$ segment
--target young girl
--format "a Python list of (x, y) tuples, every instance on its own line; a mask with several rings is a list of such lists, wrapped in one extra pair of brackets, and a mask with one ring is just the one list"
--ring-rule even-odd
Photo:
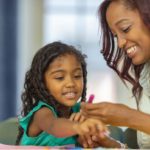
[(17, 143), (21, 145), (59, 146), (71, 144), (77, 144), (77, 135), (81, 136), (94, 134), (99, 133), (101, 134), (107, 130), (106, 126), (99, 120), (95, 119), (85, 119), (78, 113), (80, 108), (80, 103), (77, 103), (78, 100), (84, 101), (86, 98), (86, 78), (87, 74), (86, 67), (85, 56), (81, 52), (77, 50), (72, 46), (67, 45), (60, 42), (54, 42), (43, 47), (37, 52), (33, 60), (30, 70), (26, 73), (25, 82), (24, 86), (25, 90), (22, 95), (23, 108), (22, 113), (22, 117), (19, 118), (20, 125), (18, 138)]

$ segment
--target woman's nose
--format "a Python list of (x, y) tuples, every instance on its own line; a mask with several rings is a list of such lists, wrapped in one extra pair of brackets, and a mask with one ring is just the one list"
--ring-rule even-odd
[(126, 39), (122, 37), (118, 37), (118, 47), (122, 49), (123, 48), (124, 48), (127, 42), (127, 40)]

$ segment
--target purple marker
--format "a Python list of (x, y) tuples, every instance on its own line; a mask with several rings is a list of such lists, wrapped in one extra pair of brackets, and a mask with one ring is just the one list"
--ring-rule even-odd
[(94, 99), (95, 95), (94, 97), (94, 94), (91, 94), (88, 100), (88, 103), (92, 103)]

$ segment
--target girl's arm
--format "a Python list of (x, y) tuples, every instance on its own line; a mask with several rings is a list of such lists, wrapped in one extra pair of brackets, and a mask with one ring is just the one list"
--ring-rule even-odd
[(45, 107), (44, 107), (35, 113), (33, 120), (33, 124), (36, 125), (37, 128), (39, 128), (39, 130), (44, 131), (57, 137), (66, 137), (76, 135), (81, 135), (101, 132), (105, 132), (107, 129), (107, 128), (100, 120), (96, 119), (88, 119), (83, 122), (75, 122), (68, 120), (70, 119), (60, 118), (56, 118), (51, 110)]

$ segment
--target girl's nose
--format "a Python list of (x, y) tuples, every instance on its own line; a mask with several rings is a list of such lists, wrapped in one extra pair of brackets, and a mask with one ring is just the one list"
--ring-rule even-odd
[(69, 87), (74, 87), (75, 83), (73, 78), (71, 77), (69, 77), (66, 82), (66, 86)]

